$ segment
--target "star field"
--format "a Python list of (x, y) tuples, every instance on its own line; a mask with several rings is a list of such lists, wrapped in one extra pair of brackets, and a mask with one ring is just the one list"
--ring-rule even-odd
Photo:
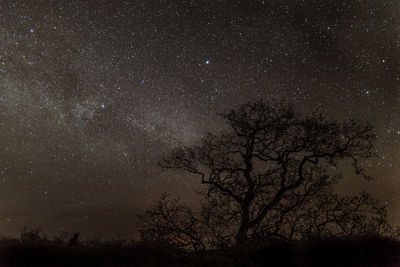
[(376, 181), (370, 183), (354, 181), (350, 176), (341, 187), (342, 192), (354, 192), (367, 188), (389, 205), (390, 216), (397, 221), (400, 217), (399, 207), (400, 125), (400, 3), (396, 1), (235, 1), (190, 0), (186, 1), (49, 1), (0, 1), (0, 234), (16, 234), (26, 225), (41, 225), (47, 233), (55, 233), (60, 230), (78, 230), (84, 233), (129, 237), (135, 234), (135, 215), (155, 199), (161, 191), (176, 192), (190, 201), (192, 189), (199, 181), (178, 174), (161, 172), (156, 163), (173, 147), (182, 144), (194, 144), (206, 131), (219, 129), (221, 121), (214, 115), (248, 101), (282, 99), (292, 102), (297, 110), (304, 112), (317, 110), (334, 119), (360, 118), (369, 121), (376, 127), (379, 158), (366, 163)]

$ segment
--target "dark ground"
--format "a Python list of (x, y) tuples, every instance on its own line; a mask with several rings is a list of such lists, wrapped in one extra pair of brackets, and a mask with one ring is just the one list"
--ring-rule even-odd
[(30, 235), (21, 235), (21, 239), (3, 238), (0, 242), (0, 266), (61, 266), (192, 266), (400, 266), (400, 241), (378, 237), (348, 239), (344, 240), (336, 239), (329, 239), (295, 243), (279, 242), (273, 242), (265, 248), (248, 252), (221, 251), (185, 252), (139, 242), (115, 241), (101, 241), (97, 240), (81, 241), (75, 236), (68, 239), (57, 238), (49, 239), (34, 233)]

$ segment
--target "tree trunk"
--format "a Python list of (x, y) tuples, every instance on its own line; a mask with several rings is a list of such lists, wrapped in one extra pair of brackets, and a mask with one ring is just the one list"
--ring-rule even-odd
[(236, 236), (235, 245), (237, 249), (242, 249), (245, 247), (246, 239), (247, 241), (247, 236), (249, 229), (249, 208), (247, 204), (242, 207), (242, 215), (240, 227)]
[(247, 222), (246, 224), (244, 224), (242, 223), (237, 234), (235, 243), (235, 247), (238, 249), (242, 249), (244, 248), (246, 243), (248, 230), (249, 230)]
[(252, 167), (252, 166), (251, 162), (247, 162), (247, 170), (245, 174), (246, 178), (249, 183), (249, 187), (241, 207), (242, 211), (241, 222), (239, 230), (236, 237), (236, 244), (235, 244), (237, 249), (241, 249), (245, 248), (246, 243), (247, 239), (247, 235), (249, 230), (250, 212), (250, 204), (254, 197), (254, 186), (251, 180), (250, 174)]

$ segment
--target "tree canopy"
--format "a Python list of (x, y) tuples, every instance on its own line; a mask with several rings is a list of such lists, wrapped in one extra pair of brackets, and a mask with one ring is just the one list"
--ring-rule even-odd
[(177, 199), (170, 199), (165, 195), (152, 207), (139, 216), (142, 222), (141, 234), (144, 239), (171, 244), (183, 248), (201, 249), (206, 248), (239, 247), (263, 244), (272, 238), (289, 239), (305, 239), (310, 237), (331, 235), (340, 236), (387, 233), (390, 229), (386, 216), (386, 208), (365, 191), (353, 196), (339, 196), (334, 189), (334, 185), (344, 177), (338, 166), (339, 161), (351, 165), (356, 174), (371, 180), (362, 167), (362, 161), (375, 156), (373, 127), (368, 123), (351, 119), (346, 121), (330, 121), (320, 114), (302, 115), (294, 111), (291, 105), (283, 103), (265, 103), (260, 101), (248, 103), (221, 115), (227, 125), (227, 129), (217, 133), (207, 133), (196, 146), (175, 148), (161, 163), (163, 169), (184, 171), (190, 174), (197, 175), (204, 186), (203, 196), (200, 209), (194, 209), (181, 205)]

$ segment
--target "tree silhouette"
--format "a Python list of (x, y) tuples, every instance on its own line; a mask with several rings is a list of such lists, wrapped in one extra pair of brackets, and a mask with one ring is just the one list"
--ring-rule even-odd
[(263, 243), (272, 238), (295, 239), (303, 239), (313, 236), (335, 235), (343, 236), (366, 233), (379, 234), (389, 231), (390, 227), (386, 220), (386, 208), (364, 191), (360, 195), (341, 197), (334, 192), (334, 185), (342, 179), (342, 171), (337, 167), (339, 162), (354, 168), (355, 173), (371, 180), (359, 163), (363, 159), (368, 159), (375, 155), (373, 126), (362, 121), (350, 120), (342, 122), (326, 120), (321, 114), (314, 114), (304, 117), (294, 111), (291, 106), (281, 102), (273, 104), (260, 101), (246, 104), (221, 116), (227, 123), (226, 129), (216, 134), (208, 133), (197, 146), (176, 148), (161, 164), (163, 169), (181, 170), (199, 176), (204, 187), (201, 208), (197, 210), (182, 206), (177, 200), (169, 200), (165, 195), (152, 207), (139, 217), (143, 223), (141, 232), (144, 239), (197, 249), (209, 247), (227, 247), (234, 246), (238, 248)]

